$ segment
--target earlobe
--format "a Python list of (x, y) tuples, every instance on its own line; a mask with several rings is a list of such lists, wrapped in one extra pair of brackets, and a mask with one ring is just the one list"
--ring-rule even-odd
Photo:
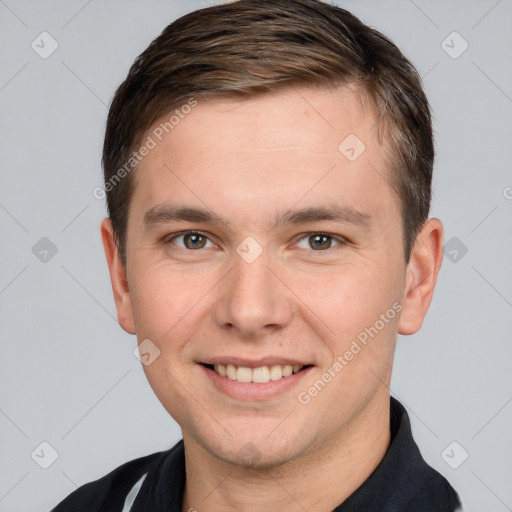
[(406, 280), (403, 307), (398, 328), (399, 333), (405, 335), (413, 334), (420, 329), (431, 302), (443, 256), (443, 225), (439, 219), (432, 218), (426, 221), (418, 235), (414, 244), (406, 271)]
[(110, 275), (113, 293), (117, 311), (118, 320), (122, 328), (127, 332), (131, 334), (135, 334), (135, 324), (125, 265), (121, 259), (119, 253), (112, 226), (111, 220), (107, 218), (102, 221), (101, 228), (102, 239)]

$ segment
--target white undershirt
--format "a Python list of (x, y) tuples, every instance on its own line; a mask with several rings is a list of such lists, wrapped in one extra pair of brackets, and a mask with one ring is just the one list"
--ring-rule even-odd
[(123, 508), (121, 512), (130, 512), (131, 508), (144, 481), (147, 475), (147, 472), (137, 481), (128, 494), (125, 500)]

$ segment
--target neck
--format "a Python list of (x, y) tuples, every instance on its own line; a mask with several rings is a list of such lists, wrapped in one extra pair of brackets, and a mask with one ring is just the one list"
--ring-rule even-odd
[(182, 511), (199, 510), (221, 510), (225, 512), (233, 512), (241, 510), (245, 512), (266, 512), (270, 510), (291, 511), (302, 510), (333, 510), (354, 492), (369, 476), (384, 457), (390, 441), (389, 395), (385, 393), (374, 397), (361, 413), (347, 426), (319, 448), (314, 448), (300, 458), (270, 469), (254, 469), (235, 466), (212, 456), (193, 440), (184, 434), (186, 461), (186, 483)]

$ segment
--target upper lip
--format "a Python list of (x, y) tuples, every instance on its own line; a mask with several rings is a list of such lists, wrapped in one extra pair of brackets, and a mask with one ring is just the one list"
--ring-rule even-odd
[(249, 359), (237, 357), (225, 356), (221, 356), (217, 357), (212, 357), (200, 362), (203, 364), (213, 365), (220, 364), (226, 365), (231, 364), (240, 367), (257, 368), (265, 366), (280, 365), (284, 366), (288, 365), (295, 366), (304, 366), (311, 365), (312, 363), (292, 358), (271, 356), (258, 359)]

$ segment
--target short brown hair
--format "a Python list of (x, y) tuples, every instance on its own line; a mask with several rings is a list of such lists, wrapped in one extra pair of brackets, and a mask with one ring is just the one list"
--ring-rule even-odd
[(366, 25), (348, 11), (318, 0), (239, 0), (192, 12), (169, 25), (134, 62), (126, 79), (117, 90), (109, 111), (103, 150), (103, 163), (108, 209), (121, 257), (126, 262), (126, 232), (129, 207), (134, 185), (134, 175), (125, 171), (119, 180), (121, 170), (150, 127), (159, 119), (181, 105), (185, 105), (191, 99), (234, 97), (242, 98), (302, 85), (333, 87), (354, 83), (373, 101), (380, 119), (379, 125), (389, 148), (390, 182), (399, 199), (403, 220), (404, 253), (407, 261), (418, 231), (427, 219), (430, 207), (434, 149), (430, 110), (418, 73), (413, 66), (387, 37)]

